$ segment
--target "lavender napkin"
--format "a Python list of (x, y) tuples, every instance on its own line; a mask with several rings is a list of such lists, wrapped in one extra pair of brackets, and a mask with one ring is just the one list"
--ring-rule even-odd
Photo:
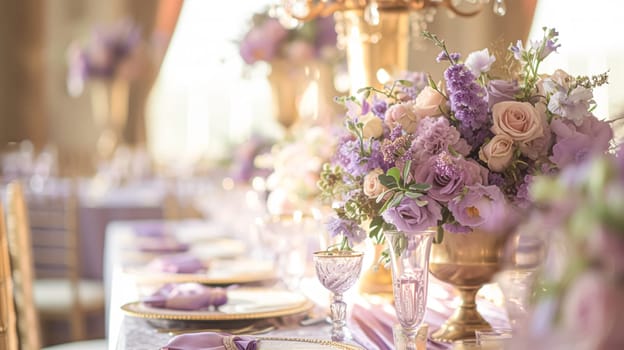
[(143, 252), (156, 253), (176, 253), (188, 251), (190, 247), (188, 244), (179, 242), (175, 239), (171, 237), (162, 236), (164, 237), (156, 237), (152, 239), (144, 241), (138, 244), (138, 249)]
[(158, 257), (154, 259), (147, 265), (147, 269), (153, 271), (171, 273), (195, 273), (207, 268), (201, 260), (194, 256), (186, 254), (177, 254), (175, 255), (167, 255)]
[(161, 237), (166, 236), (166, 232), (164, 223), (160, 222), (140, 222), (142, 223), (137, 223), (132, 226), (133, 230), (133, 234), (138, 237)]
[(224, 333), (203, 332), (199, 333), (185, 334), (173, 337), (161, 350), (257, 350), (257, 340), (248, 336), (232, 336)]
[(225, 288), (213, 287), (209, 287), (196, 283), (182, 283), (180, 284), (166, 284), (151, 295), (142, 299), (142, 301), (145, 305), (153, 307), (180, 310), (196, 310), (205, 309), (213, 306), (216, 308), (228, 302)]

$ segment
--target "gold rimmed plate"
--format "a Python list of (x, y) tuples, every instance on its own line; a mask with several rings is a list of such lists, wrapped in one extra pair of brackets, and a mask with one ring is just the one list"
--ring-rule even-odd
[(205, 270), (194, 273), (172, 273), (155, 271), (143, 266), (128, 267), (124, 269), (124, 272), (132, 276), (137, 282), (150, 283), (179, 283), (192, 282), (210, 285), (225, 285), (255, 283), (273, 280), (277, 278), (273, 264), (269, 261), (257, 260), (245, 258), (238, 258), (236, 259), (224, 259), (206, 260), (205, 265), (209, 267)]
[(207, 309), (189, 311), (150, 307), (139, 301), (128, 303), (120, 308), (130, 316), (155, 320), (194, 321), (222, 321), (251, 320), (294, 315), (307, 312), (313, 308), (314, 304), (307, 298), (301, 294), (281, 289), (265, 288), (240, 288), (228, 290), (228, 302), (217, 310)]
[(363, 348), (354, 345), (326, 340), (322, 339), (306, 338), (268, 337), (259, 337), (259, 345), (258, 350), (300, 350), (363, 350)]

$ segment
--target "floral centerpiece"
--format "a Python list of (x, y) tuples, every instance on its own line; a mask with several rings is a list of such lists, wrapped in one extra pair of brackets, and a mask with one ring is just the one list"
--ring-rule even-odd
[(617, 156), (611, 155), (597, 156), (563, 170), (559, 176), (538, 178), (531, 189), (532, 198), (536, 201), (536, 208), (528, 225), (539, 225), (549, 236), (552, 248), (557, 248), (557, 254), (551, 254), (540, 272), (538, 283), (535, 287), (534, 306), (525, 326), (516, 340), (515, 348), (527, 348), (529, 343), (532, 348), (545, 349), (609, 349), (624, 348), (624, 335), (621, 331), (621, 326), (624, 322), (624, 206), (624, 149), (620, 149)]
[(67, 53), (68, 69), (67, 83), (69, 94), (76, 95), (82, 93), (86, 81), (90, 79), (111, 79), (119, 77), (129, 80), (135, 77), (139, 69), (139, 48), (141, 44), (141, 31), (134, 23), (128, 20), (124, 20), (109, 26), (98, 27), (93, 30), (89, 39), (86, 43), (75, 41), (71, 43)]
[(320, 192), (317, 184), (323, 163), (327, 162), (335, 151), (335, 139), (327, 129), (319, 126), (310, 126), (309, 128), (301, 129), (294, 139), (283, 141), (275, 145), (270, 152), (256, 157), (256, 165), (270, 171), (265, 183), (268, 192), (267, 201), (267, 210), (270, 215), (291, 215), (296, 211), (306, 214), (310, 214), (319, 207), (318, 199)]
[(397, 230), (410, 234), (437, 227), (437, 242), (441, 240), (444, 232), (467, 234), (476, 229), (494, 232), (504, 229), (513, 217), (514, 207), (526, 207), (529, 199), (527, 189), (534, 176), (558, 171), (593, 154), (606, 152), (613, 134), (609, 125), (592, 114), (594, 104), (592, 89), (606, 82), (606, 74), (590, 77), (575, 77), (561, 70), (548, 74), (540, 74), (539, 69), (542, 61), (559, 47), (556, 30), (544, 28), (544, 37), (525, 46), (519, 41), (505, 53), (494, 53), (486, 49), (470, 53), (463, 62), (459, 54), (448, 50), (444, 41), (430, 33), (423, 34), (442, 50), (436, 61), (449, 64), (441, 82), (423, 73), (411, 73), (379, 89), (366, 86), (360, 90), (361, 95), (340, 98), (347, 108), (345, 124), (348, 131), (340, 140), (331, 162), (324, 164), (319, 184), (324, 196), (334, 203), (336, 216), (329, 221), (328, 228), (332, 234), (343, 237), (341, 248), (348, 248), (368, 236), (380, 243), (386, 230)]
[(285, 28), (278, 19), (270, 16), (268, 11), (255, 14), (252, 18), (250, 29), (244, 36), (240, 43), (239, 52), (245, 63), (250, 65), (260, 61), (271, 62), (278, 59), (284, 59), (291, 62), (301, 62), (315, 58), (327, 59), (336, 55), (336, 42), (337, 38), (332, 17), (321, 17), (313, 21), (309, 21), (290, 29)]

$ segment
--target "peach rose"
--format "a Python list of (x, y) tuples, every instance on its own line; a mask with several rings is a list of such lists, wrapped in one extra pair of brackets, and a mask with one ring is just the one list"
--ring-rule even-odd
[(483, 146), (479, 152), (479, 158), (487, 163), (489, 169), (493, 171), (500, 172), (504, 171), (510, 164), (514, 153), (513, 140), (512, 138), (505, 134), (500, 134), (494, 136), (487, 144)]
[(360, 122), (363, 122), (363, 127), (362, 129), (364, 138), (376, 138), (380, 137), (383, 133), (383, 124), (382, 120), (378, 117), (372, 114), (368, 114), (360, 118)]
[(408, 133), (413, 133), (416, 129), (419, 122), (421, 118), (415, 112), (414, 107), (412, 103), (400, 103), (390, 106), (385, 114), (385, 121), (388, 126), (392, 129), (399, 125)]
[(505, 134), (515, 141), (526, 143), (542, 136), (544, 131), (541, 117), (537, 110), (529, 102), (504, 101), (496, 104), (492, 107), (493, 121), (492, 132), (497, 135)]
[(375, 198), (384, 192), (387, 188), (379, 181), (378, 176), (384, 173), (382, 169), (376, 168), (370, 172), (364, 177), (364, 181), (363, 186), (364, 194), (370, 198)]
[(444, 103), (445, 99), (444, 96), (430, 86), (426, 86), (419, 94), (415, 99), (414, 110), (417, 116), (421, 119), (428, 116), (437, 116), (441, 114), (440, 110), (440, 106)]

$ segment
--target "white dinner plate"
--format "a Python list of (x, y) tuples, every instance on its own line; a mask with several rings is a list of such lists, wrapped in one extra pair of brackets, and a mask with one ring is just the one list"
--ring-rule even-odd
[(228, 302), (220, 307), (218, 311), (211, 309), (196, 310), (190, 311), (150, 307), (139, 301), (129, 303), (122, 306), (122, 310), (131, 316), (150, 319), (165, 320), (200, 321), (215, 321), (248, 320), (293, 315), (309, 311), (315, 305), (302, 294), (280, 289), (266, 288), (239, 288), (228, 291)]
[(273, 280), (277, 278), (275, 269), (272, 263), (268, 261), (250, 259), (246, 258), (240, 258), (236, 259), (224, 259), (206, 260), (207, 270), (194, 273), (171, 273), (155, 271), (143, 266), (128, 267), (124, 269), (124, 272), (132, 276), (137, 282), (150, 283), (161, 283), (170, 282), (175, 283), (194, 282), (209, 285), (223, 285), (253, 283)]

